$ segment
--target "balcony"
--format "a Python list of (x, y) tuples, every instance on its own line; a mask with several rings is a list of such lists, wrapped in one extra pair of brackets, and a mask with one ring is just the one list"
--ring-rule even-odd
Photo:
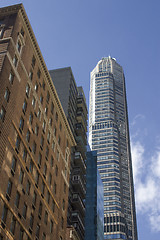
[(72, 178), (72, 185), (77, 189), (75, 190), (80, 191), (83, 196), (84, 197), (86, 193), (85, 187), (84, 183), (85, 185), (84, 178), (83, 180), (81, 174), (80, 176), (80, 171), (76, 173), (74, 169), (73, 171)]
[(78, 211), (74, 211), (76, 212), (72, 212), (71, 219), (72, 225), (74, 226), (76, 222), (79, 227), (79, 230), (80, 228), (83, 232), (84, 230), (84, 222), (83, 224), (82, 219)]
[(83, 215), (84, 217), (85, 210), (85, 206), (82, 200), (79, 195), (79, 193), (73, 193), (72, 196), (71, 200), (72, 204), (75, 208), (80, 210), (80, 211)]
[(74, 159), (75, 165), (78, 166), (84, 170), (86, 170), (86, 166), (82, 157), (81, 153), (79, 152), (75, 152)]

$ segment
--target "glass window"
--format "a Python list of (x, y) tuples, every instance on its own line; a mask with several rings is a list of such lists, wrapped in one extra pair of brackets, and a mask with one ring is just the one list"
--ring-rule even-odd
[(22, 116), (20, 119), (19, 129), (22, 130), (23, 130), (24, 124), (24, 120)]
[(29, 73), (29, 77), (32, 82), (33, 76), (33, 74), (32, 69)]
[(39, 151), (38, 159), (38, 163), (39, 169), (41, 165), (42, 155)]
[(18, 191), (17, 190), (15, 201), (15, 205), (18, 209), (20, 200), (20, 195)]
[(39, 214), (41, 217), (42, 213), (42, 202), (40, 200), (39, 209)]
[(18, 134), (16, 141), (16, 149), (19, 151), (21, 139), (20, 138)]
[(12, 85), (14, 80), (14, 76), (13, 72), (10, 72), (9, 77), (9, 81)]
[(4, 204), (2, 215), (2, 219), (3, 223), (6, 223), (7, 216), (8, 210), (7, 206), (5, 205)]
[(3, 123), (4, 121), (6, 112), (3, 106), (2, 107), (0, 111), (0, 121), (1, 119)]
[(16, 219), (13, 215), (12, 218), (10, 228), (11, 233), (14, 235), (15, 231), (16, 221)]
[(27, 130), (26, 139), (29, 144), (30, 138), (30, 132), (31, 131)]
[(24, 115), (27, 109), (27, 103), (25, 99), (22, 107), (22, 108)]
[(6, 192), (9, 197), (11, 196), (12, 186), (12, 182), (9, 178), (7, 189), (7, 191)]
[(37, 195), (35, 191), (34, 190), (33, 197), (33, 201), (32, 202), (34, 206), (36, 205)]
[(45, 211), (44, 222), (47, 226), (48, 220), (48, 213), (49, 212)]
[(22, 216), (26, 219), (27, 210), (27, 206), (25, 202), (23, 208)]
[(29, 122), (31, 126), (33, 122), (33, 116), (32, 111), (29, 116)]
[(32, 63), (31, 64), (33, 68), (34, 68), (36, 61), (35, 57), (33, 55), (32, 59)]
[(36, 148), (37, 146), (34, 140), (32, 147), (32, 151), (35, 155), (36, 153)]
[(49, 103), (50, 97), (50, 95), (48, 91), (47, 90), (47, 95), (46, 99), (47, 103)]
[(39, 79), (41, 75), (41, 73), (40, 68), (39, 70), (38, 68), (37, 75)]
[(15, 157), (13, 155), (11, 168), (13, 172), (15, 172), (16, 166), (16, 161), (17, 161)]
[(34, 89), (35, 87), (35, 91), (38, 92), (38, 83), (36, 83)]
[(32, 213), (31, 212), (30, 219), (30, 228), (33, 229), (33, 227), (34, 217)]
[(20, 41), (18, 41), (16, 46), (19, 53), (21, 50), (22, 45)]
[(9, 89), (7, 87), (5, 91), (4, 98), (5, 98), (7, 102), (9, 101), (10, 93)]
[(18, 60), (17, 56), (15, 55), (13, 59), (13, 63), (16, 68), (18, 61)]
[(22, 185), (23, 182), (24, 174), (24, 171), (21, 169), (23, 168), (20, 169), (19, 181)]
[(36, 236), (39, 240), (40, 227), (39, 223), (38, 225), (37, 223), (36, 232)]
[(29, 84), (27, 84), (26, 89), (26, 96), (29, 97), (30, 92), (30, 88)]
[(51, 219), (50, 224), (50, 233), (53, 233), (53, 221)]
[(28, 194), (29, 196), (30, 192), (31, 185), (28, 179), (27, 181), (26, 190), (26, 194)]
[(38, 124), (36, 124), (35, 129), (35, 133), (38, 137), (39, 128)]

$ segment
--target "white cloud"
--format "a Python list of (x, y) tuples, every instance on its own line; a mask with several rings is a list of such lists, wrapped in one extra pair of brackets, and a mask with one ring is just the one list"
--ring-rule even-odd
[(160, 232), (160, 149), (157, 149), (154, 154), (153, 153), (149, 160), (146, 156), (149, 150), (145, 148), (145, 146), (138, 140), (134, 140), (138, 137), (133, 137), (131, 141), (132, 163), (133, 161), (133, 170), (135, 186), (135, 190), (136, 206), (137, 210), (140, 214), (144, 214), (148, 217), (152, 230)]

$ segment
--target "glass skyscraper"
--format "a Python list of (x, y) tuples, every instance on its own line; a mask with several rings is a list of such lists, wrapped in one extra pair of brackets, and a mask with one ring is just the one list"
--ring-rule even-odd
[(101, 59), (91, 73), (90, 86), (89, 122), (89, 143), (92, 150), (97, 150), (98, 167), (104, 186), (104, 239), (116, 239), (137, 240), (137, 233), (136, 218), (134, 194), (130, 145), (128, 121), (127, 104), (126, 98), (125, 81), (124, 73), (122, 67), (117, 63), (116, 59), (109, 57)]

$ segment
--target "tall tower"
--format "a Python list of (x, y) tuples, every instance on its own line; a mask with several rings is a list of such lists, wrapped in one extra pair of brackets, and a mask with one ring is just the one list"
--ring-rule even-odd
[(104, 239), (118, 239), (137, 240), (136, 214), (135, 211), (134, 188), (133, 183), (132, 168), (129, 133), (128, 120), (127, 106), (125, 84), (125, 79), (122, 67), (117, 63), (116, 59), (109, 57), (101, 59), (91, 73), (90, 88), (89, 122), (89, 143), (92, 150), (97, 150), (98, 160), (98, 166), (104, 186)]

